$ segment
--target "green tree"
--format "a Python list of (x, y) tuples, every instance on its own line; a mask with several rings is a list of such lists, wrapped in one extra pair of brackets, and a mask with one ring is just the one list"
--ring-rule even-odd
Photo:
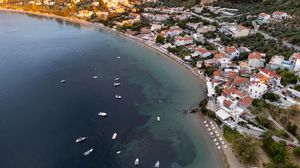
[(293, 151), (293, 154), (298, 157), (300, 157), (300, 147), (296, 147)]
[(263, 96), (263, 98), (272, 101), (270, 102), (278, 101), (280, 98), (280, 96), (274, 93), (265, 93)]
[(165, 42), (165, 37), (159, 34), (160, 35), (157, 35), (156, 39), (156, 43), (160, 44), (164, 44)]
[(270, 132), (266, 132), (263, 136), (263, 148), (270, 156), (273, 162), (278, 163), (287, 163), (288, 161), (288, 153), (287, 144), (283, 141), (275, 142), (272, 138), (273, 134)]

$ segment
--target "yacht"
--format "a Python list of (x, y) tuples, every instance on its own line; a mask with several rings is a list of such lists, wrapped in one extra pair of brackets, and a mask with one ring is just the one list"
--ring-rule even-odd
[(84, 156), (86, 156), (93, 152), (93, 148), (90, 149), (83, 153)]
[(115, 96), (117, 99), (121, 99), (122, 97), (120, 95), (116, 94)]
[(159, 122), (160, 121), (160, 117), (158, 115), (157, 117), (157, 121)]
[(116, 87), (121, 85), (121, 83), (114, 83), (113, 85)]
[(118, 56), (117, 58), (120, 59), (122, 57)]
[(67, 81), (65, 80), (61, 80), (60, 83), (65, 83)]
[(121, 78), (115, 78), (115, 81), (117, 81)]
[(116, 154), (120, 154), (121, 152), (122, 151), (117, 151)]
[(107, 115), (107, 113), (103, 112), (99, 112), (98, 115), (102, 117), (106, 117)]
[(160, 161), (157, 161), (155, 164), (154, 168), (159, 168), (160, 165)]
[(83, 141), (87, 139), (87, 137), (80, 137), (76, 139), (75, 142), (78, 143)]
[(93, 76), (93, 79), (97, 79), (99, 77), (97, 76)]
[(117, 134), (117, 133), (114, 133), (112, 136), (113, 141), (115, 138), (116, 140)]
[(136, 167), (139, 163), (139, 158), (136, 158), (135, 162), (134, 163), (134, 164)]

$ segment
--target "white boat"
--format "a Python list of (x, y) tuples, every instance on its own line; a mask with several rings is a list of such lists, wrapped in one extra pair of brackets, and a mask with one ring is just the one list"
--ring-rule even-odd
[(157, 121), (159, 122), (160, 121), (160, 117), (158, 115), (157, 117)]
[(87, 137), (80, 137), (76, 139), (75, 142), (78, 143), (83, 141), (87, 139)]
[(120, 86), (122, 84), (120, 83), (116, 83), (116, 82), (112, 85), (114, 85), (114, 87)]
[(99, 77), (97, 76), (93, 76), (93, 79), (97, 79)]
[(91, 149), (90, 149), (83, 153), (84, 156), (86, 156), (93, 152), (93, 148)]
[(157, 161), (155, 164), (154, 168), (159, 168), (160, 165), (160, 161)]
[(61, 80), (60, 83), (65, 83), (67, 81), (65, 80)]
[(115, 81), (117, 81), (121, 78), (115, 78)]
[(139, 163), (139, 158), (136, 158), (135, 162), (134, 163), (134, 164), (136, 167)]
[(117, 151), (116, 154), (120, 154), (121, 152), (122, 151)]
[(99, 112), (98, 115), (102, 117), (106, 117), (107, 115), (107, 113), (103, 112)]
[(122, 57), (118, 56), (117, 58), (120, 59)]
[(115, 138), (116, 140), (117, 134), (117, 133), (114, 133), (112, 136), (113, 141)]
[(121, 99), (122, 97), (120, 95), (116, 94), (115, 96), (117, 99)]

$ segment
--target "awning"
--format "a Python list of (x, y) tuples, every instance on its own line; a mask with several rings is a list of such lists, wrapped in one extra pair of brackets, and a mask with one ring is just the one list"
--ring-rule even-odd
[(229, 118), (230, 116), (231, 115), (222, 109), (218, 110), (216, 113), (217, 117), (221, 119), (221, 120), (225, 120)]

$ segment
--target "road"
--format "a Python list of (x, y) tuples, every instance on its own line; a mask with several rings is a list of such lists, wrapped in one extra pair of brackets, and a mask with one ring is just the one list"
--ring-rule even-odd
[[(265, 39), (275, 40), (278, 41), (278, 39), (268, 34), (261, 31), (252, 30), (252, 31), (257, 32), (263, 35)], [(292, 44), (285, 41), (281, 41), (283, 42), (283, 45), (287, 46), (289, 48), (294, 49), (300, 51), (300, 47)]]
[(288, 143), (291, 143), (295, 145), (300, 146), (299, 144), (299, 140), (293, 135), (290, 133), (282, 126), (276, 121), (275, 121), (271, 115), (269, 113), (269, 115), (268, 119), (274, 123), (278, 128), (282, 130), (290, 136), (293, 140), (293, 142), (277, 137), (275, 138), (277, 139), (285, 141)]

